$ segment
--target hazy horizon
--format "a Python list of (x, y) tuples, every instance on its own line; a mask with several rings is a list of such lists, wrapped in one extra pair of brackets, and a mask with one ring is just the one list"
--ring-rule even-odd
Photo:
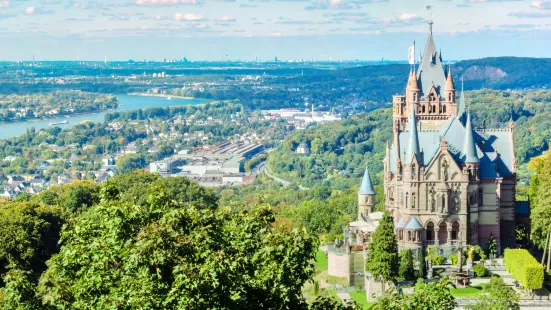
[[(423, 1), (391, 0), (110, 0), (68, 1), (50, 0), (2, 1), (0, 3), (0, 37), (5, 48), (0, 51), (0, 59), (10, 61), (32, 60), (34, 54), (36, 60), (105, 60), (144, 60), (181, 59), (185, 57), (191, 60), (219, 60), (232, 59), (251, 60), (290, 59), (343, 60), (406, 60), (408, 46), (415, 40), (417, 44), (416, 53), (424, 46), (428, 31), (428, 20), (434, 20), (434, 34), (437, 46), (441, 48), (444, 60), (457, 60), (499, 56), (538, 57), (551, 57), (551, 1), (515, 0), (445, 0)], [(429, 4), (433, 6), (430, 12), (425, 7)]]

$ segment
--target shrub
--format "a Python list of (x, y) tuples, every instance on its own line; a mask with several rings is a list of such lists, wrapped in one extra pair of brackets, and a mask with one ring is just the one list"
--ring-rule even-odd
[(475, 273), (477, 278), (478, 277), (482, 277), (486, 276), (487, 272), (487, 270), (483, 265), (479, 264), (473, 266), (473, 270)]
[(544, 269), (528, 251), (524, 249), (505, 249), (504, 260), (506, 270), (526, 289), (538, 289), (542, 288), (544, 276)]
[(442, 265), (445, 259), (446, 258), (442, 255), (435, 255), (431, 257), (433, 266), (434, 265)]
[[(457, 254), (454, 254), (449, 257), (449, 258), (451, 261), (453, 266), (457, 266), (458, 262), (458, 258)], [(464, 254), (463, 256), (462, 265), (465, 265), (466, 263), (466, 258)]]

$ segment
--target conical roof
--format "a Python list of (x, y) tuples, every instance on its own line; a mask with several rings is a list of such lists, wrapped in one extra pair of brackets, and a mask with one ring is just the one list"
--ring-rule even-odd
[(372, 182), (369, 173), (367, 165), (366, 166), (362, 182), (358, 194), (363, 195), (374, 195), (376, 194), (373, 188)]
[(446, 83), (446, 85), (445, 89), (449, 91), (451, 90), (455, 90), (454, 85), (453, 79), (451, 71), (451, 67), (448, 72)]
[(415, 107), (413, 104), (411, 107), (411, 113), (409, 121), (409, 143), (407, 148), (406, 159), (406, 164), (410, 164), (412, 160), (414, 155), (416, 156), (418, 161), (420, 160), (420, 150), (416, 122), (415, 111)]
[(423, 229), (423, 227), (417, 219), (416, 217), (412, 217), (407, 224), (405, 228), (407, 229), (414, 230), (418, 230)]
[(409, 75), (407, 88), (411, 90), (419, 90), (418, 81), (417, 83), (417, 78), (414, 71), (412, 70), (411, 70)]
[(404, 228), (405, 226), (405, 222), (403, 217), (400, 217), (399, 221), (396, 223), (395, 228)]
[(467, 111), (467, 119), (465, 129), (465, 138), (463, 148), (463, 153), (465, 156), (465, 163), (479, 163), (480, 161), (477, 155), (477, 151), (471, 122), (470, 111)]

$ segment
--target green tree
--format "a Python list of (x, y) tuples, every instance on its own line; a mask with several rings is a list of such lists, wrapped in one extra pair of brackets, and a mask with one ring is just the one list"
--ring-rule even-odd
[(488, 242), (488, 254), (491, 255), (495, 256), (497, 253), (497, 242), (494, 236), (493, 237), (493, 233), (491, 233)]
[(360, 310), (360, 307), (355, 301), (349, 300), (344, 304), (336, 297), (332, 296), (318, 296), (315, 300), (311, 302), (308, 308), (310, 310)]
[(397, 241), (394, 232), (394, 227), (393, 218), (387, 210), (383, 215), (375, 232), (373, 237), (373, 241), (368, 245), (368, 255), (366, 261), (366, 271), (370, 273), (376, 280), (381, 282), (383, 288), (386, 281), (394, 281), (398, 273), (399, 263), (399, 259)]
[(518, 302), (519, 300), (519, 296), (512, 288), (505, 284), (502, 278), (494, 276), (486, 287), (484, 287), (482, 294), (478, 298), (476, 304), (467, 306), (466, 308), (472, 310), (515, 310), (520, 309)]
[(426, 268), (425, 251), (422, 247), (419, 251), (419, 265), (418, 270), (416, 276), (421, 279), (422, 279), (425, 277), (426, 273)]
[(531, 224), (531, 241), (537, 246), (542, 249), (544, 248), (547, 235), (549, 233), (551, 225), (551, 195), (549, 194), (551, 191), (551, 153), (545, 155), (533, 158), (531, 160), (528, 167), (531, 168), (534, 172), (530, 181), (530, 187), (528, 193), (530, 198), (531, 216), (530, 214)]
[(399, 272), (399, 276), (405, 279), (406, 280), (412, 280), (414, 277), (414, 272), (413, 257), (412, 252), (410, 249), (406, 249), (401, 251), (400, 256), (401, 262), (400, 260)]
[(423, 279), (419, 279), (415, 285), (413, 294), (403, 294), (397, 291), (395, 287), (391, 289), (377, 301), (377, 303), (370, 308), (374, 310), (452, 310), (458, 306), (450, 291), (451, 282), (447, 278), (443, 278), (438, 281), (426, 284)]
[(232, 212), (227, 208), (220, 208), (214, 211), (200, 201), (189, 201), (188, 205), (173, 200), (162, 185), (155, 184), (145, 204), (139, 206), (121, 199), (121, 193), (115, 184), (108, 183), (102, 187), (101, 202), (78, 216), (72, 225), (65, 226), (60, 239), (61, 251), (49, 261), (47, 271), (41, 276), (38, 291), (46, 305), (59, 309), (179, 309), (186, 308), (209, 309), (305, 309), (307, 305), (301, 293), (301, 288), (305, 282), (311, 280), (315, 273), (314, 259), (318, 244), (317, 238), (301, 230), (285, 232), (272, 228), (275, 217), (269, 206), (255, 207), (248, 212)]

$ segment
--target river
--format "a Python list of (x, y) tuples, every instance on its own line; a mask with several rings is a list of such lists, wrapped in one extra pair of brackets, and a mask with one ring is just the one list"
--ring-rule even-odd
[(36, 119), (22, 122), (4, 123), (0, 124), (0, 139), (8, 138), (21, 135), (25, 133), (27, 129), (34, 127), (37, 130), (50, 127), (53, 127), (48, 124), (53, 123), (66, 121), (69, 123), (56, 125), (61, 128), (66, 129), (86, 120), (94, 122), (103, 122), (105, 113), (121, 111), (152, 108), (155, 107), (164, 107), (206, 103), (206, 100), (196, 99), (181, 99), (173, 98), (169, 100), (163, 97), (143, 96), (131, 96), (122, 94), (117, 96), (121, 105), (117, 109), (113, 110), (93, 113), (58, 117), (46, 119)]

